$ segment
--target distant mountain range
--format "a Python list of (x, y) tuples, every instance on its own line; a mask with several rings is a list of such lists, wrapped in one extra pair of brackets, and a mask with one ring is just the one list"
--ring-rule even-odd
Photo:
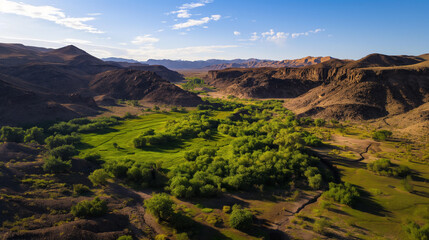
[(213, 70), (219, 70), (229, 68), (248, 68), (271, 67), (301, 67), (308, 66), (316, 64), (334, 59), (335, 58), (329, 57), (313, 57), (309, 56), (304, 58), (291, 60), (287, 60), (277, 61), (273, 60), (249, 59), (240, 59), (226, 60), (214, 59), (195, 61), (174, 60), (164, 59), (160, 60), (150, 59), (146, 61), (142, 61), (140, 62), (132, 59), (116, 58), (104, 58), (103, 61), (110, 61), (132, 63), (138, 63), (146, 65), (161, 65), (174, 70), (196, 69)]

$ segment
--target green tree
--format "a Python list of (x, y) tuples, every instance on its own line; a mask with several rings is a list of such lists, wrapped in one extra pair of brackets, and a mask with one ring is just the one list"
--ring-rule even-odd
[(9, 142), (15, 142), (19, 143), (23, 142), (24, 138), (24, 130), (21, 128), (5, 126), (3, 126), (0, 130), (0, 141)]
[(43, 128), (33, 127), (31, 128), (26, 130), (24, 138), (24, 142), (29, 143), (34, 141), (40, 144), (43, 144), (45, 139), (44, 131)]
[(253, 221), (253, 214), (249, 211), (248, 210), (235, 207), (235, 210), (233, 206), (233, 210), (229, 218), (230, 226), (237, 229), (242, 230), (249, 228), (252, 225)]
[(71, 168), (71, 161), (63, 161), (62, 159), (52, 156), (50, 156), (44, 160), (44, 163), (42, 167), (45, 172), (57, 173), (66, 172)]
[(94, 186), (103, 185), (104, 185), (107, 183), (107, 179), (110, 177), (108, 173), (103, 169), (96, 169), (88, 176), (89, 180), (93, 183)]
[(63, 160), (68, 160), (73, 156), (77, 154), (78, 152), (73, 145), (63, 145), (50, 150), (49, 152), (50, 154), (51, 155), (57, 158), (59, 158)]
[(106, 200), (102, 200), (98, 197), (95, 198), (95, 199), (91, 201), (85, 200), (76, 204), (76, 205), (72, 206), (71, 211), (72, 215), (76, 217), (85, 218), (99, 217), (107, 213), (108, 209)]
[(163, 193), (159, 193), (161, 194), (154, 194), (152, 198), (145, 200), (144, 204), (148, 211), (153, 214), (156, 218), (164, 220), (167, 220), (172, 217), (174, 213), (173, 206), (174, 203), (167, 194)]

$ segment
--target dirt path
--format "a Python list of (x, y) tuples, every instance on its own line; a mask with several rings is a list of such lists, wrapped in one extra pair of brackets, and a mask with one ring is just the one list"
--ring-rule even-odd
[(365, 157), (362, 155), (365, 154), (369, 151), (369, 149), (372, 145), (372, 143), (370, 143), (365, 149), (363, 152), (359, 153), (360, 157), (358, 160), (355, 161), (358, 162), (365, 160)]

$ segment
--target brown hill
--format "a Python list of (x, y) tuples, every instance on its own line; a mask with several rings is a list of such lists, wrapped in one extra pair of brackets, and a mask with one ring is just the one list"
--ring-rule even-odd
[[(332, 60), (311, 66), (300, 68), (284, 68), (238, 69), (231, 69), (209, 72), (207, 82), (226, 93), (242, 97), (265, 98), (273, 97), (282, 98), (294, 98), (287, 101), (286, 106), (302, 115), (342, 119), (367, 119), (404, 113), (429, 101), (429, 70), (428, 61), (421, 57), (403, 56), (390, 56), (374, 54), (356, 61)], [(301, 95), (297, 97), (300, 93), (291, 94), (290, 88), (294, 88), (297, 86), (302, 87)]]
[(107, 62), (113, 64), (120, 66), (122, 68), (132, 69), (146, 71), (150, 71), (155, 73), (164, 79), (170, 82), (179, 82), (184, 80), (184, 76), (181, 74), (175, 71), (170, 70), (167, 68), (161, 65), (150, 65), (138, 63), (119, 62), (115, 62), (109, 61)]
[[(66, 120), (71, 118), (96, 114), (99, 110), (92, 97), (96, 95), (89, 88), (91, 80), (98, 79), (99, 74), (109, 71), (126, 72), (121, 69), (134, 68), (154, 71), (165, 78), (174, 81), (184, 79), (181, 75), (162, 66), (124, 66), (103, 61), (74, 46), (68, 46), (57, 49), (50, 49), (26, 46), (19, 44), (0, 44), (0, 80), (1, 94), (0, 99), (4, 103), (0, 107), (0, 124), (15, 125), (45, 121)], [(149, 78), (150, 85), (139, 85), (138, 91), (130, 89), (123, 94), (135, 94), (145, 92), (145, 99), (157, 103), (190, 106), (202, 100), (198, 97), (187, 94), (157, 75), (148, 72), (145, 76)], [(132, 99), (136, 96), (120, 95), (124, 99)], [(121, 79), (117, 75), (115, 79)]]
[(255, 68), (270, 67), (274, 68), (289, 67), (301, 67), (308, 66), (316, 64), (334, 59), (335, 58), (329, 57), (313, 57), (309, 56), (304, 58), (291, 60), (274, 61), (268, 60), (251, 60), (243, 62), (235, 63), (226, 63), (213, 65), (203, 68), (209, 70), (218, 70), (230, 68)]
[(96, 105), (91, 97), (85, 97), (79, 94), (65, 95), (58, 95), (45, 93), (28, 89), (27, 86), (18, 86), (2, 80), (0, 75), (0, 103), (0, 124), (9, 125), (16, 125), (31, 124), (49, 121), (69, 120), (69, 119), (78, 117), (92, 115), (96, 114)]
[(202, 103), (202, 100), (195, 94), (185, 91), (163, 79), (153, 72), (127, 69), (115, 70), (105, 72), (98, 74), (90, 84), (91, 89), (99, 94), (106, 95), (118, 99), (143, 100), (151, 102), (172, 105), (191, 106), (195, 106)]

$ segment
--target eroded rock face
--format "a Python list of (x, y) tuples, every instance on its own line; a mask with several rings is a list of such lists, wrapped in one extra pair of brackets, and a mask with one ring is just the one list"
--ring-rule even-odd
[(286, 106), (302, 115), (342, 119), (368, 119), (403, 113), (421, 105), (429, 101), (429, 61), (421, 57), (397, 56), (389, 56), (373, 54), (358, 61), (351, 61), (333, 60), (312, 66), (301, 68), (267, 68), (245, 69), (229, 69), (209, 72), (207, 82), (211, 85), (216, 87), (225, 93), (246, 98), (294, 98), (287, 101)]
[(97, 75), (94, 80), (90, 84), (90, 88), (95, 92), (118, 99), (141, 100), (145, 100), (151, 102), (172, 105), (191, 106), (195, 106), (202, 103), (202, 100), (195, 94), (185, 91), (163, 79), (153, 72), (127, 69), (129, 70), (118, 70), (108, 71)]

